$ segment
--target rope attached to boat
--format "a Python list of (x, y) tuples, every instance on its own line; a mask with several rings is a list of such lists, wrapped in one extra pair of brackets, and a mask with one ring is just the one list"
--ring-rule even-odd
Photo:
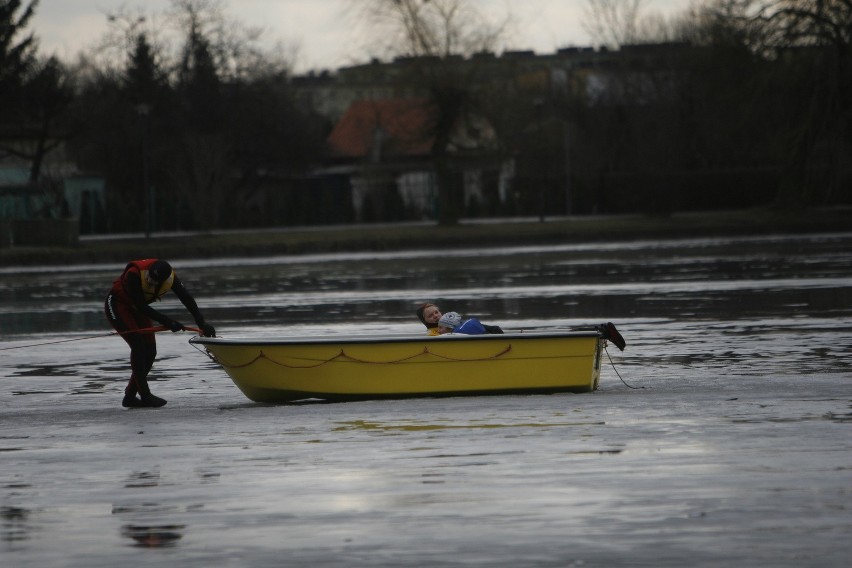
[(371, 361), (351, 356), (341, 349), (339, 353), (328, 359), (312, 365), (292, 365), (277, 361), (268, 356), (261, 350), (258, 355), (248, 362), (241, 364), (230, 364), (213, 355), (208, 352), (208, 356), (214, 361), (226, 368), (235, 369), (248, 367), (260, 360), (264, 359), (276, 365), (287, 368), (296, 369), (307, 369), (316, 368), (338, 360), (346, 360), (358, 363), (383, 365), (386, 364), (399, 364), (423, 355), (431, 355), (438, 358), (451, 361), (464, 362), (483, 361), (496, 359), (510, 352), (512, 348), (511, 344), (504, 349), (494, 355), (479, 358), (463, 359), (451, 357), (432, 352), (427, 346), (420, 352), (398, 359), (390, 361)]
[(613, 361), (606, 347), (606, 343), (604, 343), (604, 350), (606, 353), (612, 367), (618, 377), (624, 385), (631, 389), (643, 389), (647, 387), (641, 386), (637, 387), (629, 384), (623, 379), (615, 366)]
[[(73, 338), (41, 342), (32, 344), (11, 346), (0, 348), (0, 351), (29, 348), (62, 343), (102, 338), (115, 335), (122, 336), (136, 333), (141, 334), (147, 334), (156, 333), (164, 331), (169, 331), (169, 328), (162, 326), (155, 326), (151, 327), (122, 331), (116, 331), (100, 334)], [(201, 330), (193, 327), (183, 327), (182, 331), (189, 331), (201, 334)]]

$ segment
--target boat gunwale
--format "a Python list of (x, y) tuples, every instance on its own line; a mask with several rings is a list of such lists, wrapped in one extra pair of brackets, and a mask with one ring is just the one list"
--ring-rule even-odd
[(206, 346), (279, 346), (288, 345), (379, 344), (419, 343), (430, 342), (438, 343), (458, 341), (487, 341), (553, 339), (590, 338), (595, 337), (601, 339), (599, 331), (538, 331), (495, 334), (468, 335), (458, 334), (447, 334), (439, 336), (410, 335), (400, 336), (353, 336), (349, 335), (333, 336), (316, 336), (269, 338), (230, 338), (195, 336), (190, 338), (189, 342)]

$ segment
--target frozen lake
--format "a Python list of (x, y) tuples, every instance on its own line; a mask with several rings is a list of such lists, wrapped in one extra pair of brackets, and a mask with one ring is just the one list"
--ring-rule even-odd
[[(173, 264), (221, 336), (412, 332), (423, 329), (412, 312), (425, 299), (508, 329), (548, 328), (614, 321), (629, 342), (625, 353), (609, 347), (597, 393), (574, 395), (485, 397), (270, 406), (252, 403), (205, 357), (186, 342), (191, 334), (160, 334), (151, 390), (170, 401), (161, 409), (124, 409), (119, 405), (128, 374), (126, 345), (109, 330), (102, 316), (102, 298), (123, 266), (0, 268), (0, 554), (4, 566), (462, 566), (848, 566), (852, 546), (852, 233), (485, 249), (183, 261)], [(191, 325), (176, 299), (171, 297), (157, 307)]]

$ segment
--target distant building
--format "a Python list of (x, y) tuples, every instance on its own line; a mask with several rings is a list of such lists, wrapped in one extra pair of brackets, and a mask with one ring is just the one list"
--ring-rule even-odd
[[(375, 59), (368, 63), (340, 68), (334, 71), (313, 72), (292, 77), (292, 86), (301, 109), (315, 112), (334, 121), (340, 120), (352, 103), (362, 100), (382, 100), (394, 98), (412, 98), (425, 96), (404, 79), (424, 58), (399, 57), (387, 63)], [(522, 90), (536, 89), (539, 95), (549, 91), (564, 92), (584, 85), (576, 78), (605, 73), (620, 53), (604, 50), (597, 51), (589, 47), (562, 48), (553, 54), (539, 55), (532, 51), (508, 51), (499, 55), (491, 52), (476, 53), (467, 58), (455, 57), (452, 61), (461, 68), (473, 67), (485, 87), (490, 82), (514, 81)]]
[(83, 176), (76, 173), (76, 168), (64, 157), (64, 143), (47, 155), (43, 168), (47, 173), (37, 182), (30, 182), (29, 164), (25, 160), (7, 155), (0, 163), (0, 246), (25, 245), (74, 244), (79, 234), (95, 233), (103, 230), (105, 194), (104, 179), (98, 176)]
[[(494, 128), (482, 122), (468, 132), (480, 130), (476, 140), (463, 142), (465, 125), (459, 125), (450, 149), (460, 165), (456, 184), (464, 187), (465, 215), (526, 214), (533, 212), (563, 214), (575, 211), (572, 202), (578, 199), (571, 180), (584, 175), (586, 195), (578, 210), (594, 210), (592, 181), (601, 175), (584, 163), (568, 164), (569, 146), (581, 156), (584, 138), (572, 135), (574, 126), (561, 106), (579, 98), (590, 107), (615, 105), (642, 106), (664, 102), (672, 93), (668, 64), (690, 47), (686, 44), (626, 45), (620, 50), (567, 47), (543, 56), (532, 51), (482, 52), (466, 57), (456, 56), (439, 61), (452, 67), (467, 82), (464, 87), (491, 96), (504, 96), (513, 106), (510, 112), (527, 113), (515, 121), (527, 123), (502, 143), (506, 157), (498, 162), (492, 148), (496, 139)], [(417, 77), (437, 59), (433, 57), (400, 57), (388, 62), (377, 61), (292, 78), (293, 91), (302, 108), (328, 118), (335, 126), (328, 140), (332, 159), (323, 171), (349, 177), (355, 210), (358, 220), (435, 217), (436, 189), (425, 110), (412, 101), (425, 101), (429, 94), (418, 90)]]
[[(353, 102), (336, 125), (327, 140), (332, 161), (325, 172), (348, 176), (352, 192), (352, 204), (357, 221), (436, 218), (437, 188), (432, 158), (434, 139), (431, 129), (434, 112), (425, 98), (392, 98), (377, 100), (361, 100)], [(464, 202), (470, 206), (486, 201), (500, 199), (498, 181), (504, 168), (492, 158), (496, 134), (484, 119), (474, 117), (456, 125), (447, 149), (459, 165), (459, 180), (464, 190)], [(489, 188), (484, 180), (493, 180)]]

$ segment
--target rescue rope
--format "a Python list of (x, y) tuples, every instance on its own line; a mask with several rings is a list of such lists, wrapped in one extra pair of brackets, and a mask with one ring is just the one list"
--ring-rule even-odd
[(506, 354), (511, 351), (512, 346), (508, 345), (505, 349), (493, 355), (486, 357), (466, 359), (455, 358), (440, 354), (430, 351), (428, 347), (424, 347), (422, 351), (399, 359), (388, 361), (372, 361), (351, 356), (342, 349), (337, 354), (330, 358), (311, 365), (292, 365), (277, 361), (268, 356), (261, 350), (258, 355), (246, 363), (240, 364), (230, 364), (215, 356), (208, 352), (207, 353), (212, 360), (226, 368), (236, 369), (249, 367), (258, 361), (264, 359), (276, 365), (287, 368), (294, 369), (310, 369), (319, 367), (338, 360), (346, 360), (358, 363), (383, 365), (386, 364), (398, 364), (413, 359), (422, 355), (431, 355), (438, 358), (452, 361), (465, 362), (482, 361), (496, 359)]
[[(153, 326), (155, 327), (143, 328), (121, 332), (116, 331), (102, 334), (59, 340), (23, 345), (0, 348), (0, 351), (35, 347), (54, 344), (93, 339), (102, 338), (116, 335), (121, 336), (136, 333), (141, 333), (146, 334), (151, 333), (155, 333), (169, 330), (164, 326)], [(181, 331), (192, 331), (200, 334), (202, 330), (191, 327), (184, 327)]]
[(629, 384), (623, 379), (615, 366), (613, 361), (606, 347), (606, 344), (604, 344), (604, 350), (606, 353), (612, 367), (618, 377), (624, 385), (631, 389), (643, 389), (647, 387), (641, 386), (637, 387)]

